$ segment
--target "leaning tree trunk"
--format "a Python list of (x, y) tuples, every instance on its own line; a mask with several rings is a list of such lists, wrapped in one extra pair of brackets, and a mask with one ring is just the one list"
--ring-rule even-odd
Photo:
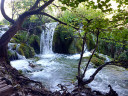
[(21, 23), (19, 22), (17, 23), (14, 24), (14, 25), (9, 28), (9, 30), (4, 33), (0, 39), (0, 62), (1, 60), (7, 62), (7, 64), (10, 64), (8, 59), (8, 55), (7, 48), (8, 44), (13, 36), (15, 35), (20, 28), (18, 26), (20, 25), (18, 23)]
[(8, 61), (7, 48), (7, 46), (5, 45), (1, 46), (0, 44), (0, 61)]

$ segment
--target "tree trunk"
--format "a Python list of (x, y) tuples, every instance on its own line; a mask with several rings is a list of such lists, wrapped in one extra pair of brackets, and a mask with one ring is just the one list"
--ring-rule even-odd
[(7, 45), (2, 45), (4, 46), (0, 46), (0, 62), (4, 61), (8, 63), (6, 64), (10, 64), (10, 63), (8, 59), (8, 58)]

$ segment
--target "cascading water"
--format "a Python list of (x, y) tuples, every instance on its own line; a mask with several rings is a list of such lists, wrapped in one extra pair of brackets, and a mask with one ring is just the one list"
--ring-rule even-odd
[(45, 24), (46, 28), (46, 29), (42, 31), (40, 45), (40, 50), (41, 54), (52, 54), (53, 53), (52, 48), (52, 44), (54, 32), (56, 27), (58, 23), (57, 22), (53, 22), (51, 23), (47, 23)]
[[(52, 54), (52, 43), (54, 31), (57, 25), (56, 21), (52, 23), (47, 23), (45, 24), (46, 28), (46, 30), (42, 32), (41, 36), (41, 40), (40, 44), (41, 54), (42, 54), (40, 60), (36, 61), (32, 64), (35, 64), (35, 68), (31, 68), (27, 60), (23, 60), (13, 61), (11, 62), (12, 66), (18, 69), (23, 71), (30, 79), (37, 80), (42, 82), (44, 86), (52, 91), (60, 90), (61, 89), (56, 86), (59, 84), (61, 84), (67, 87), (68, 91), (72, 91), (74, 88), (73, 82), (74, 83), (76, 79), (73, 79), (76, 77), (77, 73), (77, 66), (80, 56), (80, 54), (71, 55), (57, 54)], [(118, 96), (128, 96), (128, 71), (120, 67), (110, 66), (103, 68), (96, 76), (96, 77), (93, 82), (92, 81), (89, 85), (93, 90), (97, 90), (103, 92), (108, 92), (109, 90), (108, 86), (109, 84), (112, 85), (113, 89), (120, 95)], [(86, 79), (97, 69), (92, 67), (94, 66), (89, 66), (89, 67), (86, 73), (86, 77), (83, 78)], [(86, 57), (88, 57), (92, 54), (86, 50), (86, 44), (85, 46), (85, 52), (83, 56)], [(84, 60), (82, 62), (83, 67), (88, 62)], [(106, 58), (107, 61), (109, 61), (109, 58)], [(40, 55), (39, 56), (40, 58)]]
[(7, 25), (3, 25), (5, 26), (0, 27), (0, 39), (2, 35), (8, 30), (9, 26)]

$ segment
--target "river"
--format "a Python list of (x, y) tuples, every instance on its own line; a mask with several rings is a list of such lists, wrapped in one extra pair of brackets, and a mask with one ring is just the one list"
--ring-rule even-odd
[[(29, 78), (34, 80), (41, 81), (44, 86), (46, 86), (46, 88), (51, 90), (52, 91), (60, 90), (60, 88), (56, 85), (60, 84), (64, 85), (68, 88), (69, 92), (72, 91), (76, 82), (77, 69), (77, 65), (79, 60), (79, 54), (73, 55), (55, 54), (49, 54), (47, 55), (38, 55), (39, 58), (41, 58), (37, 61), (30, 59), (19, 60), (11, 61), (12, 66), (18, 69), (19, 70), (23, 70), (24, 74), (29, 77)], [(104, 93), (109, 91), (108, 85), (110, 84), (113, 88), (119, 95), (120, 96), (128, 96), (128, 71), (121, 67), (112, 66), (109, 65), (101, 70), (96, 76), (95, 80), (88, 85), (90, 87), (94, 90), (98, 90)], [(92, 64), (90, 65), (85, 78), (89, 78), (89, 76), (97, 69), (93, 68), (93, 66)], [(37, 67), (33, 68), (30, 67), (28, 62), (33, 62), (36, 66)], [(89, 51), (88, 53), (85, 53), (85, 57), (86, 56), (90, 55)], [(87, 61), (83, 61), (82, 63), (83, 67), (84, 65), (86, 62)]]

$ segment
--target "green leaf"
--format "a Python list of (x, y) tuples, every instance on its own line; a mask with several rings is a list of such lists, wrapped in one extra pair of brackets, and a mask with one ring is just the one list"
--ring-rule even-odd
[(97, 0), (97, 3), (101, 2), (99, 1), (101, 0)]
[(64, 11), (68, 8), (65, 7), (61, 7), (61, 10)]
[(106, 0), (105, 3), (107, 3), (111, 0)]

